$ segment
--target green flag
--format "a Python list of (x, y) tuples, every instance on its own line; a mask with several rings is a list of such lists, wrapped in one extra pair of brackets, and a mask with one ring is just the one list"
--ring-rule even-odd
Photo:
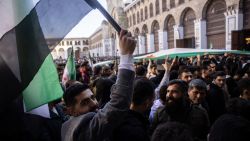
[(76, 73), (75, 64), (73, 56), (73, 47), (72, 47), (70, 55), (68, 57), (66, 65), (64, 71), (62, 81), (62, 82), (65, 86), (65, 83), (69, 80), (76, 80)]

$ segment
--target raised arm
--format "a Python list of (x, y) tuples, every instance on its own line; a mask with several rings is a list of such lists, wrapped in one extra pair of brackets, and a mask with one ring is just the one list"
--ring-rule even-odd
[(121, 58), (119, 68), (118, 75), (116, 83), (112, 86), (111, 93), (111, 98), (110, 102), (108, 102), (104, 108), (99, 110), (94, 116), (92, 120), (90, 121), (88, 129), (88, 135), (85, 135), (85, 139), (94, 140), (103, 140), (109, 137), (112, 133), (115, 127), (117, 127), (122, 120), (124, 111), (129, 110), (129, 107), (131, 102), (133, 90), (133, 84), (135, 73), (134, 74), (133, 61), (133, 57), (132, 55), (135, 48), (136, 42), (131, 36), (131, 34), (126, 32), (127, 31), (122, 30), (120, 33), (119, 41)]
[(168, 55), (165, 60), (165, 63), (161, 65), (164, 67), (165, 71), (164, 75), (160, 83), (156, 89), (155, 90), (155, 99), (159, 99), (160, 95), (159, 97), (159, 92), (161, 87), (169, 82), (169, 73), (173, 63), (173, 61), (171, 65), (168, 61)]

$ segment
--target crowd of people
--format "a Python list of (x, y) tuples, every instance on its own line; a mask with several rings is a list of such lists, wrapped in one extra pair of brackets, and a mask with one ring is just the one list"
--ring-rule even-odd
[[(91, 67), (90, 63), (86, 61), (76, 66), (76, 80), (70, 80), (63, 86), (64, 92), (63, 98), (49, 103), (51, 118), (53, 124), (46, 123), (46, 128), (40, 131), (39, 135), (35, 136), (27, 129), (25, 133), (29, 133), (30, 140), (51, 140), (74, 141), (250, 141), (250, 67), (249, 56), (232, 54), (214, 55), (197, 55), (196, 57), (168, 58), (162, 61), (150, 60), (144, 60), (133, 62), (133, 54), (136, 44), (130, 34), (122, 30), (119, 37), (120, 53), (120, 61), (119, 65), (115, 64)], [(60, 77), (64, 68), (58, 67)], [(51, 125), (55, 124), (56, 120), (56, 125), (52, 127)]]

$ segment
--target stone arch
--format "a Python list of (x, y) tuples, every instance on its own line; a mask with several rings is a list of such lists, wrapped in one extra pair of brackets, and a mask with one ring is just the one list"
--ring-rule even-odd
[(153, 33), (154, 37), (154, 43), (155, 51), (159, 51), (159, 36), (158, 32), (160, 28), (159, 22), (156, 20), (154, 20), (151, 27), (151, 33)]
[(72, 47), (69, 47), (67, 50), (67, 58), (69, 56), (72, 50)]
[(194, 36), (194, 21), (196, 18), (195, 12), (192, 8), (188, 7), (184, 9), (181, 15), (180, 20), (180, 25), (182, 25), (184, 29), (184, 38), (194, 38), (195, 34)]
[(147, 50), (148, 46), (147, 39), (148, 29), (146, 24), (145, 23), (142, 27), (142, 31), (141, 29), (142, 33), (141, 31), (142, 35), (143, 37), (144, 35), (145, 41), (145, 53), (146, 53), (149, 51)]
[(78, 60), (80, 58), (80, 54), (81, 50), (80, 47), (76, 47), (74, 53), (76, 59)]
[(57, 50), (55, 49), (54, 48), (51, 52), (51, 54), (53, 58), (54, 59), (58, 57), (57, 54)]
[(134, 37), (138, 37), (138, 36), (140, 33), (140, 31), (138, 27), (136, 27), (134, 31)]
[(59, 48), (58, 53), (59, 58), (63, 58), (64, 60), (65, 56), (65, 50), (63, 48)]
[(225, 0), (212, 0), (214, 1), (209, 0), (205, 5), (204, 9), (203, 10), (203, 18), (206, 19), (206, 24), (207, 24), (206, 28), (207, 32), (207, 44), (208, 48), (219, 49), (224, 49), (225, 47), (225, 17), (224, 12), (226, 12), (227, 6)]
[(155, 0), (155, 15), (161, 14), (160, 13), (160, 5), (159, 0)]
[(174, 48), (174, 27), (173, 27), (176, 23), (174, 18), (173, 15), (169, 15), (165, 18), (164, 23), (164, 30), (167, 31), (167, 38), (168, 44), (168, 48)]
[(154, 11), (153, 4), (151, 2), (149, 8), (149, 14), (150, 12), (149, 16), (150, 18), (154, 16)]
[(148, 18), (148, 9), (146, 5), (144, 9), (145, 20), (149, 19)]
[(243, 29), (250, 29), (250, 0), (240, 0), (239, 3), (239, 9), (241, 13), (242, 11), (243, 15)]

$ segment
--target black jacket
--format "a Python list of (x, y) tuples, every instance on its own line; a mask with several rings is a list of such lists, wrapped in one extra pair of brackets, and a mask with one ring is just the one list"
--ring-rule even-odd
[(209, 115), (211, 123), (211, 124), (220, 116), (225, 113), (225, 102), (224, 93), (222, 89), (216, 85), (212, 83), (211, 85), (210, 83), (210, 89), (208, 95), (207, 94), (206, 98), (209, 108)]
[(149, 141), (148, 131), (149, 123), (148, 119), (145, 117), (140, 113), (130, 110), (128, 111), (127, 111), (124, 118), (124, 122), (117, 128), (114, 131), (111, 141)]
[(202, 139), (206, 139), (206, 138), (210, 125), (209, 119), (206, 111), (202, 109), (196, 105), (191, 104), (187, 99), (182, 110), (177, 113), (170, 114), (166, 108), (166, 107), (159, 109), (156, 113), (154, 117), (153, 122), (151, 125), (150, 130), (151, 135), (160, 123), (161, 124), (168, 122), (178, 122), (187, 124), (190, 128), (194, 138), (199, 140)]

